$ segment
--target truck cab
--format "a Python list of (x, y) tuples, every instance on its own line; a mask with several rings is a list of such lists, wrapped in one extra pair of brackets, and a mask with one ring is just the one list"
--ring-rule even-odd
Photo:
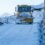
[(20, 24), (21, 23), (22, 24), (26, 23), (25, 24), (29, 23), (27, 24), (32, 24), (33, 22), (33, 18), (31, 10), (32, 10), (31, 7), (32, 6), (26, 5), (18, 5), (17, 8), (18, 8), (17, 12), (18, 12), (17, 16), (17, 20), (19, 20), (15, 23)]

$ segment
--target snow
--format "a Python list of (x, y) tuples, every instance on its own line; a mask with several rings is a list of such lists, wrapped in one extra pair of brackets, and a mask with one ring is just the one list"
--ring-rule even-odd
[(44, 7), (44, 3), (43, 3), (39, 5), (35, 5), (31, 6), (38, 9), (39, 8), (43, 8)]
[(33, 12), (34, 22), (36, 22), (40, 23), (43, 18), (43, 11), (39, 12), (41, 11), (35, 11)]
[(38, 32), (39, 34), (38, 29), (38, 24), (36, 23), (37, 24), (28, 25), (24, 25), (20, 24), (22, 25), (10, 24), (6, 24), (2, 26), (0, 26), (0, 45), (38, 45), (39, 44), (38, 39), (39, 39), (39, 35)]
[[(0, 45), (39, 45), (39, 24), (43, 17), (43, 13), (41, 12), (34, 11), (33, 14), (34, 19), (33, 24), (15, 24), (15, 17), (13, 16), (9, 17), (11, 18), (8, 17), (9, 20), (8, 20), (10, 23), (2, 25), (1, 27), (0, 25)], [(5, 18), (4, 19), (5, 21)]]
[[(34, 13), (33, 14), (34, 20), (33, 24), (16, 24), (11, 22), (13, 22), (13, 18), (15, 21), (15, 18), (11, 17), (10, 19), (9, 17), (9, 20), (11, 23), (5, 24), (1, 26), (0, 27), (0, 45), (39, 45), (39, 23), (43, 17), (42, 15), (40, 16), (38, 11), (38, 13), (36, 12)], [(39, 15), (36, 15), (37, 14)], [(10, 20), (11, 20), (12, 21), (10, 21)]]

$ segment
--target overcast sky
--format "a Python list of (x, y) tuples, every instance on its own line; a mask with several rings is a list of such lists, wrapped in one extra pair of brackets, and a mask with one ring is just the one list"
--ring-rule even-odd
[(36, 5), (40, 4), (44, 2), (44, 0), (0, 0), (0, 15), (4, 13), (6, 13), (13, 14), (15, 10), (15, 8), (17, 5), (26, 4), (32, 5)]

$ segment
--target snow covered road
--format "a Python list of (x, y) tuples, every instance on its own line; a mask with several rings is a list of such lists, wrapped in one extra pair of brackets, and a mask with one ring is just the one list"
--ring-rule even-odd
[(38, 45), (39, 44), (38, 40), (39, 42), (39, 30), (38, 29), (39, 27), (37, 23), (36, 24), (28, 25), (22, 25), (10, 24), (6, 24), (2, 26), (0, 26), (0, 45)]

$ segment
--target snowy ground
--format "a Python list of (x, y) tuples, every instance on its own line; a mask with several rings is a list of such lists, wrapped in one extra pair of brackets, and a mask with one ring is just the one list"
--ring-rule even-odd
[(6, 24), (2, 26), (0, 26), (0, 45), (38, 45), (39, 44), (38, 40), (39, 42), (39, 30), (38, 29), (39, 27), (37, 23), (36, 24), (28, 25), (24, 25), (20, 24), (22, 25), (10, 24)]
[[(39, 12), (36, 13), (36, 11), (33, 15), (34, 19), (34, 23), (33, 24), (25, 25), (27, 24), (22, 25), (24, 24), (16, 25), (18, 24), (13, 24), (9, 23), (11, 24), (6, 24), (2, 26), (0, 26), (0, 45), (39, 45), (39, 24), (38, 23), (42, 20), (43, 16), (44, 15), (39, 15)], [(13, 22), (12, 20), (11, 22)]]

